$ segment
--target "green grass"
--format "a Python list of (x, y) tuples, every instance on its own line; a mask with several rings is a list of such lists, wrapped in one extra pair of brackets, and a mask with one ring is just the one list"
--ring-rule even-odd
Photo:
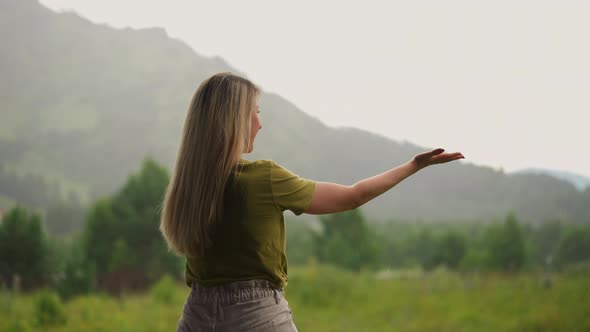
[(542, 277), (530, 274), (515, 276), (496, 275), (476, 276), (462, 276), (442, 270), (429, 276), (414, 278), (401, 278), (386, 280), (375, 280), (370, 274), (351, 274), (336, 270), (330, 271), (323, 268), (315, 272), (309, 269), (298, 271), (291, 277), (287, 295), (296, 317), (296, 323), (304, 331), (470, 331), (590, 331), (590, 316), (585, 314), (590, 311), (590, 280), (589, 276), (559, 277), (553, 289), (545, 289), (542, 285)]
[[(290, 268), (289, 285), (286, 289), (287, 298), (293, 311), (296, 324), (300, 331), (521, 331), (590, 331), (590, 279), (588, 275), (560, 275), (555, 277), (553, 289), (543, 288), (541, 274), (504, 275), (500, 274), (461, 275), (443, 270), (424, 276), (414, 273), (403, 273), (391, 274), (392, 278), (375, 278), (375, 274), (370, 272), (352, 273), (329, 267), (313, 266)], [(0, 331), (173, 331), (189, 289), (179, 283), (171, 300), (162, 302), (151, 293), (132, 295), (116, 298), (99, 295), (78, 297), (63, 304), (67, 320), (66, 325), (41, 328), (34, 325), (36, 293), (11, 298), (5, 291), (0, 298)]]

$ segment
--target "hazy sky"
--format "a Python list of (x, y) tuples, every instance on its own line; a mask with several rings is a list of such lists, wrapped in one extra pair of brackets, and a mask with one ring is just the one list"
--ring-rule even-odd
[(527, 167), (538, 167), (572, 171), (590, 177), (590, 1), (541, 1), (537, 0), (515, 1), (355, 1), (216, 1), (40, 0), (46, 6), (58, 10), (72, 10), (96, 23), (106, 23), (114, 27), (164, 27), (170, 36), (186, 41), (199, 54), (207, 56), (218, 55), (267, 91), (280, 94), (308, 113), (331, 126), (355, 126), (398, 140), (406, 140), (427, 147), (443, 147), (450, 151), (462, 151), (468, 161), (510, 171)]

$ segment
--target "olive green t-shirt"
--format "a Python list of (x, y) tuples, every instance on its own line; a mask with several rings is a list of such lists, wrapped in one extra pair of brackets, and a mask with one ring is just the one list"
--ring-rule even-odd
[(204, 257), (187, 257), (185, 277), (187, 285), (191, 286), (193, 280), (206, 287), (234, 281), (257, 279), (265, 279), (271, 281), (277, 288), (284, 288), (288, 282), (285, 233), (284, 210), (289, 210), (298, 215), (304, 212), (310, 204), (315, 187), (315, 182), (301, 177), (270, 160), (249, 161), (242, 159), (240, 163), (240, 170), (236, 173), (235, 182), (228, 183), (224, 201), (224, 217), (213, 224), (211, 239), (213, 243)]

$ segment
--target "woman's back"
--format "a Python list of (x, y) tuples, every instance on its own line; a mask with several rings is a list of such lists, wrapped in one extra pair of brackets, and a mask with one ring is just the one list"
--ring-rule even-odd
[(214, 223), (211, 230), (212, 245), (203, 257), (187, 257), (185, 278), (188, 286), (195, 282), (205, 286), (212, 286), (234, 281), (257, 279), (265, 279), (271, 281), (276, 288), (284, 288), (287, 284), (287, 258), (285, 250), (285, 227), (283, 211), (289, 209), (298, 215), (305, 211), (310, 204), (316, 182), (299, 177), (270, 160), (249, 161), (241, 159), (239, 171), (235, 175), (235, 181), (229, 181), (226, 188), (223, 217)]

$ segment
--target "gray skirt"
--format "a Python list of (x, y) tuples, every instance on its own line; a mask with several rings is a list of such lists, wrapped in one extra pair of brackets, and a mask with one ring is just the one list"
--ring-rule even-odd
[(191, 291), (184, 305), (182, 316), (177, 323), (177, 331), (187, 332), (230, 331), (297, 331), (293, 321), (292, 311), (284, 296), (284, 291), (273, 287), (270, 282), (266, 280), (257, 279), (252, 280), (233, 282), (218, 286), (204, 287), (194, 282)]

